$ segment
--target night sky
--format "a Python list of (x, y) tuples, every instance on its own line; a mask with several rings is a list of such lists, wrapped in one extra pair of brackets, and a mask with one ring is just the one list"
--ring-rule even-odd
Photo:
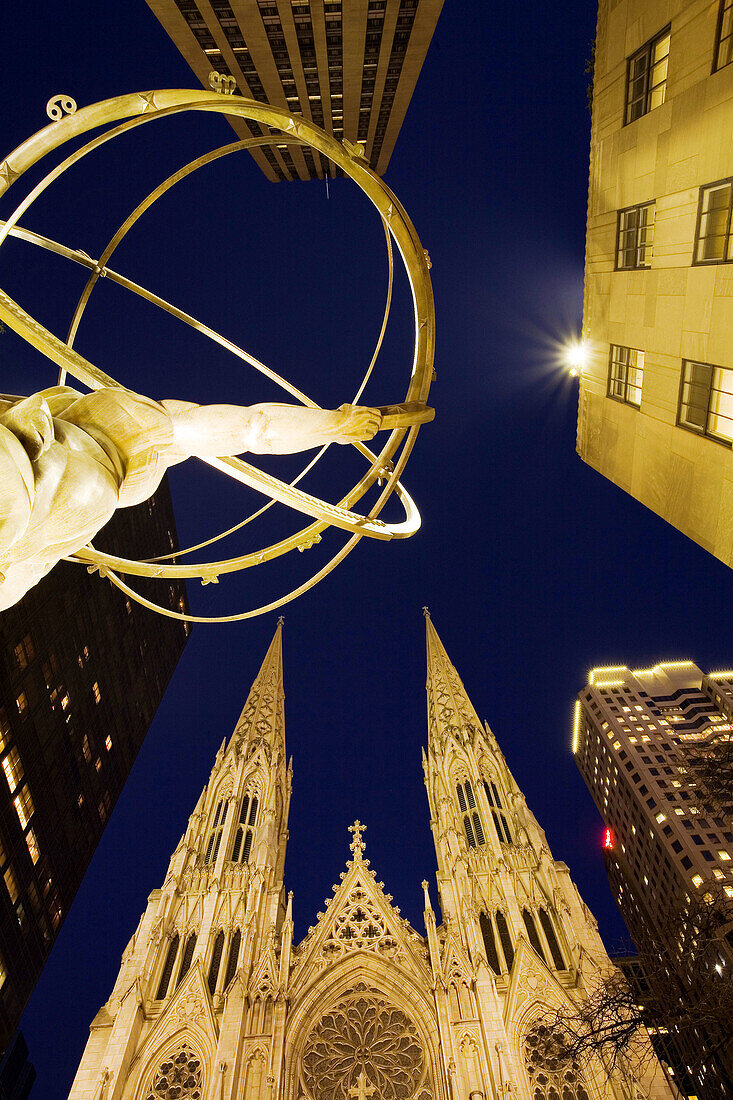
[[(693, 658), (705, 669), (731, 663), (733, 576), (724, 565), (582, 463), (575, 453), (577, 387), (559, 364), (558, 347), (580, 329), (589, 132), (584, 69), (596, 23), (593, 3), (467, 4), (447, 1), (386, 175), (430, 253), (437, 319), (435, 422), (422, 430), (403, 479), (424, 516), (422, 530), (408, 542), (363, 542), (327, 581), (285, 609), (286, 738), (295, 763), (285, 886), (295, 891), (296, 940), (302, 939), (349, 855), (347, 824), (366, 821), (367, 856), (406, 917), (422, 932), (422, 877), (434, 884), (435, 863), (419, 754), (426, 739), (423, 604), (427, 606), (480, 716), (488, 719), (557, 859), (565, 859), (612, 952), (626, 940), (600, 860), (602, 825), (569, 752), (573, 700), (594, 665)], [(245, 152), (204, 169), (172, 191), (126, 239), (111, 266), (200, 317), (301, 386), (324, 406), (349, 401), (366, 367), (381, 322), (386, 270), (379, 219), (349, 181), (270, 184)], [(21, 1023), (39, 1076), (35, 1095), (52, 1100), (66, 1096), (94, 1015), (111, 992), (120, 956), (183, 830), (223, 737), (229, 736), (276, 625), (274, 614), (239, 624), (196, 627)], [(67, 92), (82, 106), (120, 93), (196, 84), (188, 68), (143, 2), (30, 6), (11, 0), (4, 6), (5, 62), (0, 73), (0, 135), (3, 156), (46, 123), (46, 101)], [(156, 396), (248, 404), (283, 397), (253, 370), (107, 281), (100, 282), (79, 331), (76, 349), (128, 386)], [(89, 158), (41, 198), (21, 224), (97, 256), (121, 221), (151, 188), (194, 156), (235, 138), (222, 118), (189, 115), (143, 127)], [(0, 285), (63, 339), (86, 272), (20, 241), (0, 249)], [(237, 521), (261, 502), (254, 493), (190, 463), (171, 476), (180, 540), (189, 545)], [(198, 613), (225, 614), (274, 598), (319, 566), (343, 542), (336, 532), (316, 549), (207, 588), (189, 583), (190, 602)], [(402, 400), (409, 378), (411, 337), (405, 279), (401, 277), (386, 349), (365, 396), (376, 405)], [(55, 383), (54, 370), (10, 331), (0, 337), (1, 390), (24, 393)], [(363, 470), (349, 450), (334, 447), (309, 487), (333, 498)], [(303, 525), (298, 517), (273, 508), (260, 527), (247, 528), (231, 548), (255, 546)], [(0, 202), (4, 218), (27, 191), (22, 180)], [(292, 475), (304, 460), (268, 460), (267, 469)]]

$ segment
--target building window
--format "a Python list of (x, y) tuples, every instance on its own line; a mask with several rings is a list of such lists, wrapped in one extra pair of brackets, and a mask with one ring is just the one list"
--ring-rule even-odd
[(228, 804), (225, 800), (220, 800), (217, 806), (212, 827), (207, 843), (204, 860), (204, 865), (216, 862), (227, 812)]
[(700, 188), (694, 256), (694, 264), (733, 262), (733, 237), (731, 233), (731, 214), (733, 207), (733, 178), (729, 178)]
[(14, 647), (14, 656), (17, 666), (21, 671), (26, 669), (35, 656), (33, 643), (30, 635), (26, 635), (20, 643)]
[(11, 794), (13, 794), (22, 780), (24, 775), (23, 769), (17, 749), (14, 746), (3, 759), (2, 764), (3, 769)]
[(719, 70), (733, 61), (733, 0), (721, 0), (720, 5), (716, 38), (715, 59), (713, 71)]
[(466, 780), (462, 783), (457, 784), (457, 794), (459, 807), (463, 815), (463, 825), (468, 847), (485, 846), (485, 837), (480, 817), (477, 811), (475, 797), (470, 781)]
[(514, 957), (514, 950), (505, 915), (500, 909), (496, 913), (496, 924), (508, 972), (510, 972), (512, 968)]
[(22, 829), (25, 829), (34, 812), (34, 807), (31, 795), (27, 785), (24, 785), (18, 792), (13, 801), (20, 824)]
[(523, 920), (531, 946), (546, 965), (546, 960), (537, 931), (533, 915), (527, 910), (523, 908), (522, 915)]
[(500, 967), (492, 923), (490, 918), (486, 913), (480, 912), (479, 921), (485, 948), (488, 962), (495, 974), (500, 974)]
[(156, 999), (161, 1000), (166, 996), (177, 954), (179, 943), (179, 936), (177, 932), (173, 937), (169, 944), (167, 953), (156, 996)]
[(667, 26), (629, 58), (627, 66), (627, 79), (625, 124), (632, 122), (665, 102), (669, 49), (670, 51), (670, 27)]
[(650, 202), (619, 210), (617, 217), (616, 270), (648, 269), (651, 263), (655, 220), (655, 203)]
[(677, 424), (730, 446), (733, 441), (733, 370), (697, 362), (684, 361), (682, 369)]
[(241, 933), (238, 928), (232, 937), (230, 945), (224, 984), (225, 989), (229, 986), (235, 975), (237, 970), (238, 960), (241, 938)]
[(196, 933), (191, 933), (188, 937), (185, 944), (182, 960), (177, 980), (176, 987), (182, 982), (190, 968), (196, 944)]
[(224, 945), (225, 936), (223, 930), (219, 930), (214, 943), (208, 976), (208, 985), (211, 995), (215, 993)]
[(258, 808), (258, 799), (256, 795), (245, 794), (242, 801), (239, 817), (239, 823), (236, 831), (234, 844), (231, 858), (233, 862), (248, 862), (253, 840), (254, 827), (256, 823)]
[(644, 352), (640, 350), (611, 344), (610, 348), (607, 396), (639, 408), (641, 401), (644, 365)]
[(544, 908), (539, 909), (540, 922), (546, 938), (553, 960), (556, 969), (561, 970), (565, 970), (565, 964), (550, 916)]
[(493, 820), (499, 841), (502, 843), (512, 844), (512, 838), (496, 785), (493, 781), (488, 782), (484, 779), (483, 783), (486, 796), (490, 806)]

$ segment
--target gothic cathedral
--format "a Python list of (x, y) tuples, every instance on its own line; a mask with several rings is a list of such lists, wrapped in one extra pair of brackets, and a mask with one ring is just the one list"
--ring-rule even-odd
[(69, 1100), (497, 1100), (509, 1097), (519, 1100), (668, 1100), (672, 1095), (657, 1064), (650, 1058), (644, 1080), (608, 1079), (600, 1064), (552, 1068), (540, 1056), (542, 1020), (558, 1006), (583, 999), (609, 961), (594, 922), (563, 863), (555, 860), (487, 725), (482, 725), (428, 615), (427, 624), (428, 747), (423, 762), (438, 868), (437, 881), (442, 923), (438, 925), (425, 881), (425, 938), (400, 916), (364, 856), (363, 825), (352, 825), (351, 858), (316, 924), (298, 945), (293, 942), (292, 895), (284, 892), (284, 869), (292, 772), (285, 750), (281, 625), (277, 629), (228, 746), (224, 741), (160, 889), (156, 889), (124, 954), (113, 993), (94, 1019)]

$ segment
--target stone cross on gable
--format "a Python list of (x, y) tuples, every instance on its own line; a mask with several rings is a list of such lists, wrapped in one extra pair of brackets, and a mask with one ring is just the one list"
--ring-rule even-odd
[(365, 844), (361, 836), (362, 832), (366, 830), (366, 826), (361, 824), (358, 818), (352, 826), (348, 826), (348, 831), (354, 834), (353, 840), (350, 845), (350, 850), (354, 853), (356, 858), (360, 859), (362, 854), (365, 849)]
[[(368, 1084), (366, 1076), (362, 1068), (357, 1079), (357, 1085), (348, 1090), (348, 1095), (356, 1100), (368, 1100), (376, 1091), (375, 1086)], [(359, 825), (358, 821), (354, 824)]]

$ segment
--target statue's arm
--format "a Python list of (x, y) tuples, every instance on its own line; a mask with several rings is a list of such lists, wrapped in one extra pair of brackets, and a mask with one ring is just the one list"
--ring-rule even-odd
[(357, 406), (345, 406), (338, 410), (325, 410), (277, 404), (261, 404), (248, 407), (225, 405), (199, 406), (175, 400), (166, 400), (161, 403), (170, 415), (174, 431), (173, 448), (176, 454), (203, 457), (236, 455), (246, 452), (261, 454), (284, 454), (300, 452), (331, 442), (348, 443), (372, 438), (380, 426), (381, 418), (379, 410)]

